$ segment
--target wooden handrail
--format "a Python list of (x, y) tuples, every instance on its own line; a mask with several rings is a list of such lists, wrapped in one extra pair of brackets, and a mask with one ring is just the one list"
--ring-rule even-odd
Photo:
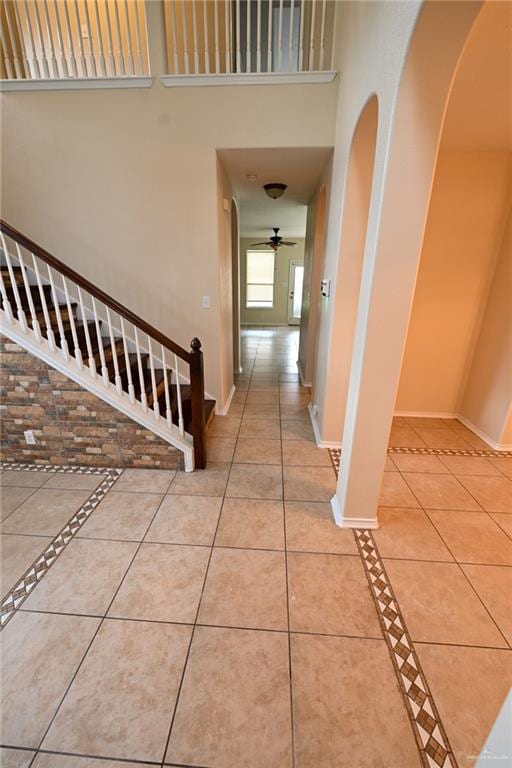
[(0, 219), (0, 230), (20, 245), (68, 278), (81, 288), (85, 290), (135, 326), (181, 358), (190, 365), (193, 355), (166, 336), (153, 326), (148, 323), (68, 266), (4, 221)]

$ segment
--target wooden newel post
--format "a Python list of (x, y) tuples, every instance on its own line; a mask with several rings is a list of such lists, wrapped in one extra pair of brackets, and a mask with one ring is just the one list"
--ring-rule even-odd
[(191, 340), (190, 367), (191, 397), (192, 421), (192, 430), (195, 460), (195, 468), (203, 470), (206, 466), (205, 406), (203, 356), (201, 349), (201, 342), (197, 337)]

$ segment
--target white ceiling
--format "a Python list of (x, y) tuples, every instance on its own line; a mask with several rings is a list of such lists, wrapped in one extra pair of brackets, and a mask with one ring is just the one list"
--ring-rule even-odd
[(512, 150), (512, 3), (488, 0), (483, 7), (472, 30), (457, 70), (448, 106), (442, 140), (442, 149), (450, 150), (503, 151)]
[[(280, 227), (280, 235), (286, 239), (292, 237), (304, 237), (305, 233), (307, 206), (317, 188), (323, 171), (331, 156), (332, 148), (272, 148), (268, 149), (241, 149), (219, 150), (219, 156), (235, 190), (240, 204), (240, 232), (242, 236), (265, 239), (272, 234), (272, 227)], [(287, 183), (288, 188), (280, 199), (271, 200), (261, 186), (272, 182)], [(254, 182), (247, 179), (248, 172), (258, 175)]]

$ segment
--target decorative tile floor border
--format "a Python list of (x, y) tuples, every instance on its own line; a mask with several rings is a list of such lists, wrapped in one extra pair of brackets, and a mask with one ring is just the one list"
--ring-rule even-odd
[[(445, 456), (462, 456), (492, 458), (512, 458), (512, 451), (497, 451), (489, 449), (457, 449), (441, 448), (441, 449), (422, 447), (409, 448), (405, 447), (389, 447), (387, 451), (390, 454), (436, 455)], [(336, 473), (339, 472), (341, 453), (341, 449), (328, 449)]]
[[(457, 763), (427, 682), (393, 590), (382, 561), (371, 530), (354, 528), (353, 533), (365, 570), (385, 641), (387, 645), (398, 683), (409, 717), (423, 764), (427, 768), (457, 768)], [(328, 450), (337, 476), (339, 472), (340, 449)], [(403, 453), (415, 452), (419, 449), (397, 449)], [(466, 451), (454, 451), (450, 454), (467, 455)]]
[(80, 508), (71, 518), (4, 597), (0, 605), (0, 632), (5, 626), (76, 534), (122, 473), (123, 470), (110, 468), (100, 469), (67, 465), (61, 466), (18, 463), (0, 462), (0, 469), (19, 471), (37, 471), (51, 473), (80, 474), (89, 474), (103, 476), (103, 480)]

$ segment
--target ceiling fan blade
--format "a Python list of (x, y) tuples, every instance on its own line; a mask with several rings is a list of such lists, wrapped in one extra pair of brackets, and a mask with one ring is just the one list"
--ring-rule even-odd
[(285, 240), (281, 241), (280, 245), (283, 245), (291, 247), (296, 247), (298, 243), (290, 241), (283, 241)]
[(261, 246), (265, 245), (269, 246), (274, 244), (266, 240), (266, 242), (255, 243), (250, 246), (251, 247)]

